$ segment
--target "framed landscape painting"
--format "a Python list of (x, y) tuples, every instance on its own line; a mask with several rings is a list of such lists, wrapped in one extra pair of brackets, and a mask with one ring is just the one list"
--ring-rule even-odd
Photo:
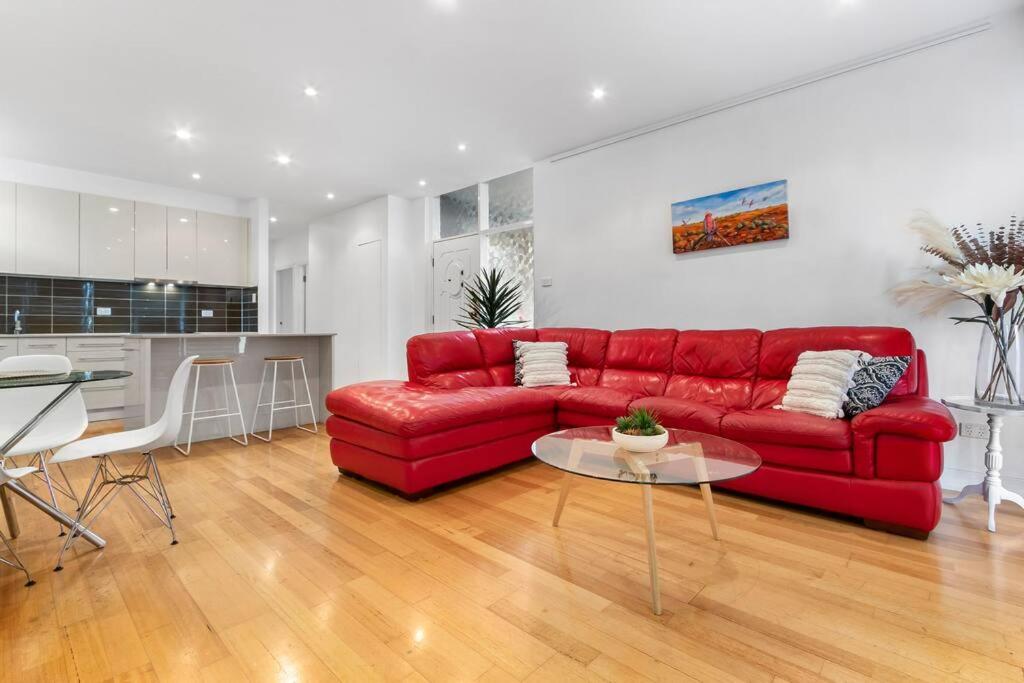
[(780, 180), (679, 202), (672, 204), (672, 226), (673, 252), (677, 254), (789, 238), (787, 191), (787, 180)]

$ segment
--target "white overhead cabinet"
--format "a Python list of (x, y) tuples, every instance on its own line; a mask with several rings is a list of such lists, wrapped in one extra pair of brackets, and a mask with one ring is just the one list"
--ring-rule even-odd
[(134, 205), (132, 201), (94, 195), (82, 194), (80, 198), (80, 277), (127, 280), (134, 278), (134, 242), (133, 238), (134, 216)]
[(138, 202), (135, 215), (135, 278), (143, 278), (188, 281), (198, 281), (197, 254), (196, 211)]
[(162, 279), (166, 278), (167, 268), (167, 207), (143, 202), (135, 202), (134, 278)]
[(18, 184), (16, 190), (16, 250), (17, 272), (25, 274), (74, 277), (79, 275), (79, 193)]
[(15, 184), (8, 182), (0, 182), (0, 273), (11, 273), (16, 272), (16, 190)]
[(174, 280), (191, 281), (199, 280), (197, 258), (197, 211), (189, 209), (167, 208), (167, 277)]
[(198, 274), (198, 281), (204, 284), (228, 286), (248, 286), (248, 220), (244, 218), (203, 212), (197, 212)]

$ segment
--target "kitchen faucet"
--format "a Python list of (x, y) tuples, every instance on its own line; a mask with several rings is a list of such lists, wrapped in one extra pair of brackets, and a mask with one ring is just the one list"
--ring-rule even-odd
[(21, 314), (19, 309), (16, 309), (13, 315), (14, 324), (13, 333), (17, 335), (22, 333), (21, 319)]

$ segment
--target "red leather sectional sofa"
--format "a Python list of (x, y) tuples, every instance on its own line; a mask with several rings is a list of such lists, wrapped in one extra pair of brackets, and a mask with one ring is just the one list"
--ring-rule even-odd
[[(409, 381), (375, 381), (340, 388), (327, 395), (332, 460), (341, 469), (411, 494), (531, 456), (530, 445), (536, 438), (557, 428), (609, 424), (633, 405), (656, 410), (665, 425), (720, 435), (749, 445), (765, 462), (756, 473), (720, 485), (729, 489), (859, 517), (878, 526), (927, 533), (939, 522), (941, 501), (942, 443), (954, 438), (957, 427), (946, 407), (928, 398), (925, 356), (906, 329), (883, 327), (817, 327), (761, 331), (750, 329), (714, 331), (651, 329), (612, 331), (579, 328), (503, 329), (427, 334), (410, 339), (407, 346)], [(875, 355), (911, 355), (913, 361), (884, 404), (847, 421), (772, 409), (781, 400), (797, 356), (805, 350), (856, 349)], [(532, 389), (513, 386), (513, 340), (566, 341), (573, 386)]]

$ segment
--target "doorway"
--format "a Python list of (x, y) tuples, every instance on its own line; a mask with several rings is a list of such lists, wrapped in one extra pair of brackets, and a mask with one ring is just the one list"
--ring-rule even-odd
[(463, 316), (462, 308), (465, 302), (464, 286), (480, 271), (480, 236), (474, 234), (434, 242), (433, 250), (433, 331), (445, 331), (461, 329), (455, 320)]
[(305, 332), (306, 282), (306, 268), (305, 264), (300, 264), (277, 270), (275, 276), (275, 331), (282, 333), (300, 333)]

